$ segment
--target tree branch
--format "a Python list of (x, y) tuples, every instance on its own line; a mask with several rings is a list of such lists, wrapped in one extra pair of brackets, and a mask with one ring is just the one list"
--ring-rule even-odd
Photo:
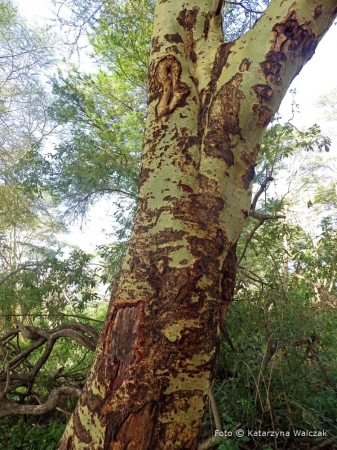
[(287, 217), (284, 215), (277, 214), (273, 215), (258, 213), (254, 211), (250, 211), (249, 214), (249, 216), (259, 220), (265, 221), (266, 220), (284, 219)]
[(216, 447), (217, 444), (215, 442), (218, 437), (216, 436), (214, 436), (210, 438), (203, 442), (198, 446), (198, 450), (209, 450), (215, 447)]
[(254, 196), (251, 206), (251, 212), (255, 211), (257, 203), (258, 200), (261, 195), (267, 188), (268, 183), (269, 183), (275, 179), (271, 176), (267, 176), (263, 181), (261, 184), (259, 189)]
[(212, 410), (215, 423), (216, 427), (217, 430), (222, 431), (222, 425), (219, 412), (214, 394), (213, 389), (211, 389), (209, 393), (209, 399), (211, 404), (211, 408)]
[(3, 401), (0, 404), (6, 409), (0, 410), (0, 418), (2, 418), (11, 415), (42, 415), (55, 409), (62, 395), (74, 395), (79, 397), (81, 393), (81, 389), (74, 387), (66, 386), (62, 386), (52, 390), (47, 400), (44, 404), (38, 405), (20, 405), (13, 402)]

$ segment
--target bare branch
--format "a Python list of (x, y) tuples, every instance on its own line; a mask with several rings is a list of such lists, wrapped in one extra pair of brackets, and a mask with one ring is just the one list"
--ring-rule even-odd
[(248, 12), (254, 14), (262, 14), (264, 11), (253, 10), (253, 9), (248, 6), (247, 5), (246, 7), (242, 1), (238, 2), (231, 1), (227, 1), (224, 3), (229, 4), (239, 6), (241, 7)]
[(251, 206), (251, 211), (255, 211), (257, 202), (262, 193), (267, 189), (267, 184), (274, 180), (274, 178), (270, 176), (266, 176), (266, 177), (261, 184), (259, 189), (254, 196)]
[[(248, 236), (247, 236), (245, 245), (241, 255), (238, 261), (238, 265), (240, 264), (244, 256), (249, 244), (251, 241), (256, 232), (263, 224), (266, 220), (274, 220), (278, 219), (285, 218), (287, 217), (283, 215), (274, 214), (276, 215), (271, 215), (258, 213), (253, 210), (253, 209), (249, 212), (249, 216), (259, 220), (259, 221), (254, 227)], [(263, 193), (260, 188), (259, 192)]]
[(249, 216), (259, 220), (263, 220), (263, 221), (267, 220), (284, 219), (287, 217), (284, 215), (274, 214), (276, 215), (271, 215), (259, 213), (256, 212), (251, 210), (249, 213)]
[[(32, 383), (38, 373), (47, 360), (57, 339), (64, 337), (70, 338), (91, 351), (95, 350), (99, 334), (98, 330), (92, 326), (73, 322), (63, 324), (53, 330), (47, 331), (34, 327), (26, 326), (19, 322), (16, 330), (11, 331), (0, 338), (0, 342), (3, 346), (21, 332), (25, 338), (35, 341), (31, 345), (7, 361), (7, 366), (10, 370), (10, 381), (19, 380)], [(45, 344), (47, 343), (45, 351), (28, 373), (23, 374), (19, 374), (13, 371), (21, 365), (33, 351)], [(0, 372), (0, 380), (4, 380), (6, 376), (5, 372)]]
[(32, 267), (36, 267), (41, 264), (37, 263), (26, 263), (21, 265), (16, 269), (17, 270), (12, 271), (0, 280), (0, 285), (4, 283), (10, 278), (20, 272), (20, 271), (27, 270), (31, 269)]
[(11, 415), (42, 415), (55, 409), (62, 395), (74, 395), (79, 397), (81, 393), (81, 389), (74, 387), (66, 386), (62, 386), (52, 390), (47, 400), (44, 404), (38, 405), (20, 405), (16, 403), (7, 401), (1, 401), (0, 405), (6, 409), (0, 410), (0, 418), (2, 418)]
[[(104, 321), (96, 319), (89, 318), (85, 316), (70, 314), (66, 314), (61, 312), (58, 314), (0, 314), (0, 317), (21, 317), (19, 318), (26, 317), (50, 317), (48, 318), (55, 317), (73, 317), (82, 319), (103, 324)], [(15, 329), (8, 333), (12, 333), (16, 334), (16, 333)]]
[(215, 442), (215, 440), (218, 438), (215, 436), (212, 437), (203, 442), (198, 446), (198, 450), (208, 450), (216, 447), (217, 445)]
[(216, 401), (213, 390), (212, 388), (209, 393), (209, 399), (211, 404), (211, 408), (212, 410), (215, 423), (216, 427), (217, 430), (222, 431), (222, 426), (219, 411), (217, 406)]

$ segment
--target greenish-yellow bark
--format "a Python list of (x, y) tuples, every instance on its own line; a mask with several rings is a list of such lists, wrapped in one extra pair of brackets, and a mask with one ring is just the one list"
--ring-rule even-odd
[(221, 28), (221, 17), (213, 12), (213, 0), (192, 0), (188, 3), (176, 0), (157, 1), (150, 59), (148, 95), (148, 115), (145, 136), (137, 215), (129, 249), (113, 296), (93, 364), (82, 395), (59, 444), (59, 450), (82, 449), (91, 450), (196, 449), (205, 402), (214, 375), (220, 326), (232, 294), (235, 276), (235, 244), (249, 213), (254, 166), (263, 132), (277, 109), (291, 81), (314, 52), (319, 41), (332, 22), (337, 10), (337, 0), (273, 0), (263, 16), (253, 28), (234, 42), (224, 43)]

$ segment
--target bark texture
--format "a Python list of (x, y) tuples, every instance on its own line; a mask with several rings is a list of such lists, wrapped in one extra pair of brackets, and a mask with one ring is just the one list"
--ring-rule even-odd
[(337, 12), (337, 0), (311, 1), (274, 0), (252, 29), (234, 42), (224, 43), (221, 28), (221, 17), (214, 12), (213, 0), (192, 0), (187, 3), (176, 0), (157, 1), (149, 69), (148, 114), (145, 136), (137, 215), (130, 246), (111, 302), (106, 322), (83, 394), (59, 444), (59, 450), (95, 450), (196, 449), (206, 399), (214, 376), (220, 329), (234, 286), (236, 263), (234, 247), (249, 213), (255, 162), (263, 132), (277, 109), (291, 81), (314, 52), (319, 41), (332, 22)]

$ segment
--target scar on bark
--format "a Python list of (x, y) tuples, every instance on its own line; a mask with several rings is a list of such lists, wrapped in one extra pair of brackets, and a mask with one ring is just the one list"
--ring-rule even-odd
[(314, 18), (316, 19), (320, 17), (322, 13), (323, 9), (322, 4), (320, 4), (315, 8), (314, 13)]
[(184, 106), (186, 97), (190, 94), (190, 90), (187, 84), (181, 81), (181, 76), (182, 70), (180, 62), (172, 55), (168, 55), (160, 60), (157, 65), (154, 72), (154, 78), (150, 87), (150, 97), (155, 98), (158, 91), (159, 91), (159, 100), (156, 107), (156, 118), (158, 119), (174, 111), (178, 106)]
[(253, 111), (257, 116), (257, 125), (262, 128), (268, 125), (273, 115), (273, 111), (267, 106), (263, 103), (273, 98), (274, 92), (269, 84), (257, 84), (252, 87), (256, 94), (259, 102), (259, 104), (253, 104)]
[(117, 306), (106, 330), (103, 342), (104, 364), (98, 370), (98, 374), (101, 384), (109, 383), (109, 390), (117, 390), (127, 378), (131, 367), (136, 364), (142, 359), (142, 355), (138, 347), (140, 336), (140, 323), (144, 313), (144, 306), (143, 302), (131, 303), (126, 302)]
[(240, 103), (244, 96), (243, 92), (239, 89), (242, 81), (242, 74), (238, 73), (229, 81), (221, 87), (215, 96), (210, 108), (208, 124), (209, 130), (205, 137), (205, 152), (213, 157), (224, 160), (228, 167), (233, 166), (235, 161), (234, 154), (232, 150), (232, 137), (237, 136), (242, 140), (239, 118)]
[(257, 125), (262, 128), (266, 127), (269, 123), (272, 118), (274, 113), (273, 110), (266, 106), (261, 106), (261, 104), (257, 105), (258, 104), (254, 104), (252, 109), (255, 114), (257, 114)]
[(241, 63), (239, 68), (240, 72), (244, 72), (249, 70), (251, 65), (251, 60), (247, 59), (249, 58), (244, 58)]
[[(282, 22), (275, 24), (273, 28), (274, 36), (274, 50), (284, 52), (287, 47), (291, 54), (300, 48), (300, 53), (302, 57), (307, 57), (312, 55), (317, 45), (317, 40), (315, 34), (310, 29), (310, 21), (301, 23), (300, 22), (295, 11), (291, 11), (286, 19)], [(314, 16), (316, 19), (320, 14), (320, 5), (315, 9)]]
[[(263, 71), (266, 81), (278, 85), (282, 84), (288, 57), (292, 58), (297, 56), (310, 58), (314, 52), (317, 45), (317, 39), (315, 34), (310, 29), (310, 21), (301, 23), (295, 11), (291, 11), (283, 21), (275, 24), (272, 30), (274, 34), (273, 43), (271, 49), (267, 54), (265, 60), (259, 64)], [(321, 9), (319, 4), (314, 11), (314, 18), (319, 17)], [(260, 123), (264, 122), (261, 118)]]

